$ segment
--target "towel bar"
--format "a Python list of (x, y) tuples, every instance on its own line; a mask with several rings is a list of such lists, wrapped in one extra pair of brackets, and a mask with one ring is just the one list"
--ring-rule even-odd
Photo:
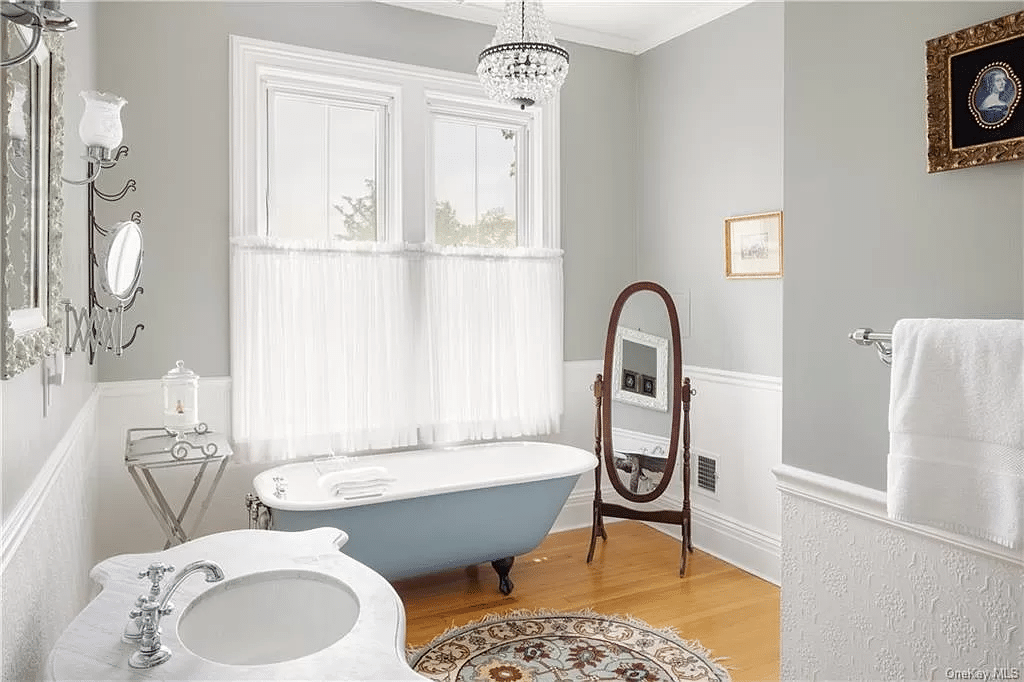
[(858, 328), (848, 335), (850, 339), (859, 345), (866, 346), (870, 346), (874, 345), (878, 353), (880, 360), (886, 365), (891, 367), (892, 363), (892, 334), (887, 332), (876, 332), (870, 328)]

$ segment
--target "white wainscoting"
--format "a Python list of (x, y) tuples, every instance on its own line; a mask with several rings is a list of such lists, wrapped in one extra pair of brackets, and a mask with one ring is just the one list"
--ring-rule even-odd
[(783, 680), (848, 679), (898, 680), (915, 679), (1024, 679), (1024, 559), (1020, 552), (887, 518), (883, 492), (785, 465), (775, 469), (782, 497), (783, 549), (781, 619), (781, 668)]
[(17, 505), (3, 524), (0, 554), (0, 601), (3, 605), (3, 638), (1, 680), (26, 680), (41, 679), (48, 654), (59, 635), (96, 592), (88, 574), (94, 563), (95, 493), (94, 464), (98, 394), (94, 391)]
[[(685, 371), (697, 393), (691, 402), (691, 501), (694, 546), (775, 584), (780, 584), (780, 522), (779, 497), (771, 469), (781, 463), (781, 420), (782, 386), (780, 378), (721, 371), (689, 366)], [(601, 361), (565, 362), (566, 414), (559, 442), (593, 450), (594, 436), (594, 401), (592, 386), (595, 375), (601, 371)], [(583, 476), (557, 520), (554, 531), (591, 525), (594, 479), (590, 474)], [(696, 456), (699, 452), (718, 458), (719, 492), (713, 497), (699, 492), (696, 486)], [(647, 509), (679, 509), (682, 505), (681, 469), (677, 468), (674, 482), (663, 496)], [(633, 432), (623, 435), (667, 446), (667, 437)], [(627, 505), (605, 481), (601, 493), (606, 500)], [(680, 527), (651, 524), (674, 538), (680, 538)]]
[[(696, 390), (691, 415), (694, 451), (713, 453), (719, 460), (720, 490), (716, 499), (692, 492), (695, 546), (777, 584), (779, 579), (778, 496), (770, 470), (781, 460), (781, 383), (778, 379), (688, 367), (686, 373)], [(160, 424), (162, 402), (160, 381), (101, 383), (98, 473), (101, 482), (99, 558), (127, 552), (146, 552), (161, 549), (165, 537), (126, 471), (123, 462), (124, 439), (127, 428)], [(561, 432), (549, 440), (594, 451), (594, 376), (601, 371), (601, 360), (564, 362), (565, 409)], [(243, 503), (254, 476), (266, 466), (231, 464), (227, 468), (217, 494), (199, 530), (201, 534), (246, 527), (248, 521)], [(230, 378), (201, 378), (199, 407), (202, 419), (214, 430), (230, 431)], [(582, 476), (555, 523), (553, 531), (584, 527), (591, 524), (594, 477), (589, 473)], [(193, 470), (164, 470), (155, 473), (174, 505), (188, 491)], [(681, 492), (669, 493), (659, 502), (668, 508), (681, 506)], [(604, 495), (611, 501), (617, 498), (606, 482)], [(671, 490), (682, 491), (679, 475)], [(662, 529), (678, 538), (679, 528)]]
[[(162, 386), (159, 380), (100, 383), (97, 475), (100, 481), (98, 560), (118, 554), (150, 552), (162, 550), (166, 537), (127, 471), (124, 462), (125, 436), (129, 428), (161, 426), (162, 422)], [(228, 465), (203, 522), (197, 530), (198, 535), (248, 527), (248, 519), (244, 504), (244, 495), (251, 490), (252, 477), (265, 467), (240, 465), (232, 461)], [(200, 381), (198, 409), (200, 418), (213, 430), (230, 434), (230, 379), (225, 377), (202, 377)], [(157, 469), (153, 474), (172, 507), (179, 508), (193, 481), (197, 467)], [(197, 505), (193, 505), (186, 522), (189, 529)], [(200, 492), (204, 492), (212, 477), (208, 475)]]

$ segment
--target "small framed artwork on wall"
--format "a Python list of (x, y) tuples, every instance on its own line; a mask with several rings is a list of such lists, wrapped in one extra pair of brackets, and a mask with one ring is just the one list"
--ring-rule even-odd
[(928, 169), (930, 173), (1005, 161), (1024, 159), (1024, 105), (1021, 101), (1024, 87), (1024, 12), (1018, 12), (930, 40), (926, 42)]
[(780, 278), (783, 272), (783, 213), (780, 211), (727, 218), (725, 222), (725, 276), (730, 279), (751, 278)]

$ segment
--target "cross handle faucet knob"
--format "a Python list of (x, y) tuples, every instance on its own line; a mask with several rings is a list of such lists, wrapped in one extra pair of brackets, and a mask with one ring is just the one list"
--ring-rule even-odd
[(174, 566), (161, 562), (157, 562), (150, 565), (145, 571), (141, 571), (137, 576), (141, 579), (148, 579), (152, 582), (150, 594), (153, 599), (159, 594), (160, 584), (166, 574), (175, 571)]

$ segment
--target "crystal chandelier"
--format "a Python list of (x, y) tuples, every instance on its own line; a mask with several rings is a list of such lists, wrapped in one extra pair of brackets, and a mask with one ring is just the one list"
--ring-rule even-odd
[(521, 109), (546, 101), (558, 91), (566, 78), (569, 62), (568, 52), (556, 43), (539, 0), (506, 0), (504, 11), (493, 40), (479, 55), (477, 73), (489, 98), (500, 102), (519, 104)]

